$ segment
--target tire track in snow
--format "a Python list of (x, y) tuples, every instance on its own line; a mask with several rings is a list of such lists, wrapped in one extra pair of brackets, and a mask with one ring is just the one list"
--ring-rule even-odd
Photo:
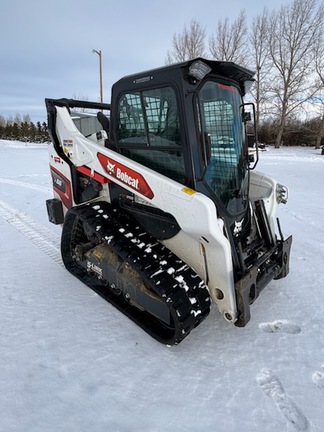
[(309, 430), (309, 423), (307, 419), (292, 398), (287, 395), (278, 377), (273, 373), (271, 369), (262, 369), (260, 373), (257, 376), (257, 381), (260, 386), (266, 395), (272, 398), (278, 408), (287, 420), (294, 426), (297, 431), (305, 431)]
[(0, 178), (0, 183), (8, 184), (21, 187), (32, 189), (48, 193), (52, 191), (52, 188), (30, 183), (24, 182), (17, 180), (12, 179)]
[(42, 251), (53, 259), (57, 263), (63, 266), (60, 251), (60, 236), (54, 233), (17, 209), (12, 207), (4, 202), (0, 200), (0, 216), (8, 223), (15, 228)]

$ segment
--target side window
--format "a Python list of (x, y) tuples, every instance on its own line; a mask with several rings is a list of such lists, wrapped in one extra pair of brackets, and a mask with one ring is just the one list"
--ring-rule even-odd
[(119, 148), (123, 154), (152, 169), (181, 183), (185, 183), (185, 169), (182, 145), (181, 140), (179, 119), (176, 96), (174, 91), (170, 86), (157, 89), (124, 93), (119, 100), (119, 119), (117, 135)]
[(146, 132), (144, 122), (144, 117), (143, 113), (141, 95), (138, 93), (129, 93), (122, 96), (119, 103), (119, 116), (118, 139), (119, 143), (134, 143), (136, 142), (140, 144), (147, 143), (146, 136)]

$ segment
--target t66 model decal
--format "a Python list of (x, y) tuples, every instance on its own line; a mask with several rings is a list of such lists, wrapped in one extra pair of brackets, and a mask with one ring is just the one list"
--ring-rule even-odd
[(72, 207), (72, 197), (71, 186), (70, 182), (62, 173), (52, 166), (50, 166), (53, 184), (53, 189), (57, 192), (61, 199), (64, 205), (68, 208)]

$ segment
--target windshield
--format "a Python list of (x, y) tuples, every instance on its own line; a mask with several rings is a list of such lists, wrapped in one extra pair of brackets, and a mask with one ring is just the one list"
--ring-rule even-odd
[(213, 81), (206, 81), (199, 92), (200, 114), (199, 123), (205, 138), (209, 143), (210, 150), (207, 161), (207, 166), (205, 172), (204, 180), (212, 191), (220, 200), (229, 213), (233, 215), (241, 212), (246, 208), (248, 195), (248, 178), (247, 161), (245, 151), (242, 115), (242, 102), (239, 90), (235, 87), (226, 85)]

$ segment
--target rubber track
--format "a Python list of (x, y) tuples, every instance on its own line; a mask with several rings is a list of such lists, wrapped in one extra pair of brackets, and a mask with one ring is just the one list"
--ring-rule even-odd
[[(122, 214), (107, 203), (100, 202), (93, 205), (80, 206), (69, 210), (66, 216), (63, 229), (61, 250), (64, 263), (68, 270), (109, 302), (115, 306), (158, 341), (168, 345), (178, 344), (197, 326), (206, 318), (210, 310), (210, 298), (208, 290), (201, 278), (187, 265), (164, 246), (146, 232), (124, 213)], [(116, 295), (106, 286), (102, 285), (95, 275), (89, 273), (73, 259), (73, 249), (83, 236), (83, 242), (87, 241), (80, 228), (85, 222), (91, 228), (100, 243), (104, 242), (125, 261), (131, 265), (168, 307), (173, 321), (173, 326), (168, 326), (147, 312), (130, 305), (122, 295)]]

